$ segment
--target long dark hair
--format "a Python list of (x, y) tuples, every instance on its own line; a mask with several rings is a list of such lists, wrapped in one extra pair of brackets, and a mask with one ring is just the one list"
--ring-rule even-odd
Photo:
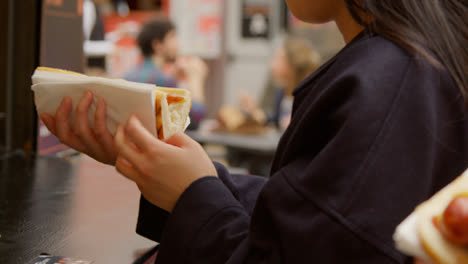
[(348, 8), (356, 21), (367, 28), (391, 40), (413, 53), (422, 55), (434, 65), (447, 70), (455, 80), (466, 102), (468, 102), (468, 0), (345, 0)]

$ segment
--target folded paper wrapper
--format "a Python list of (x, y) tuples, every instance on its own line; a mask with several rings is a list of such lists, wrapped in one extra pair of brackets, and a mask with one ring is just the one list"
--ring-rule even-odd
[(417, 226), (418, 218), (417, 213), (413, 212), (396, 228), (393, 238), (395, 242), (396, 248), (407, 255), (415, 257), (423, 260), (429, 264), (433, 263), (427, 254), (426, 254), (420, 241), (419, 237), (417, 233)]
[[(94, 123), (94, 116), (98, 98), (104, 98), (106, 103), (106, 117), (107, 127), (110, 133), (114, 134), (119, 124), (125, 124), (129, 117), (133, 114), (137, 116), (147, 130), (151, 133), (156, 136), (155, 103), (155, 86), (150, 84), (138, 83), (115, 79), (111, 79), (96, 77), (89, 77), (84, 75), (66, 74), (57, 74), (56, 72), (42, 71), (36, 71), (32, 78), (33, 82), (32, 89), (34, 92), (34, 98), (38, 114), (46, 113), (54, 115), (62, 100), (66, 96), (71, 98), (74, 109), (82, 97), (84, 92), (88, 90), (92, 91), (94, 95), (93, 101), (88, 112), (88, 117), (91, 127)], [(72, 110), (71, 117), (71, 126), (73, 126), (74, 114)], [(185, 129), (189, 124), (190, 121), (188, 117)]]

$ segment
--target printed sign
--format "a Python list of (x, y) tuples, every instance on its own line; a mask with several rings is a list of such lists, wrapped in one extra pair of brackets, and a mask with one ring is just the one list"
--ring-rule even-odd
[(271, 9), (271, 5), (268, 0), (242, 0), (242, 37), (245, 38), (254, 38), (267, 39), (270, 37)]
[(223, 21), (222, 15), (223, 0), (173, 0), (170, 5), (171, 9), (171, 18), (177, 25), (178, 34), (180, 39), (182, 53), (199, 56), (204, 58), (211, 59), (220, 56), (221, 52), (221, 44)]

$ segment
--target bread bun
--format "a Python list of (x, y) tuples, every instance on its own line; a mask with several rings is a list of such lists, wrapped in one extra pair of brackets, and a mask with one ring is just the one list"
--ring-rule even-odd
[(468, 264), (468, 247), (455, 243), (446, 238), (434, 223), (434, 217), (441, 217), (448, 206), (457, 196), (468, 191), (468, 172), (465, 173), (433, 196), (433, 197), (416, 208), (416, 212), (418, 216), (417, 232), (423, 247), (426, 252), (436, 264)]

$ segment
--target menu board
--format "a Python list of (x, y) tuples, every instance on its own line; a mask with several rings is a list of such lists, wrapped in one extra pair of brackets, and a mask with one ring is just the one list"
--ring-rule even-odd
[(221, 53), (221, 46), (223, 21), (222, 14), (224, 1), (220, 0), (172, 0), (170, 7), (171, 18), (176, 24), (181, 46), (182, 53), (199, 56), (208, 59), (217, 58)]

